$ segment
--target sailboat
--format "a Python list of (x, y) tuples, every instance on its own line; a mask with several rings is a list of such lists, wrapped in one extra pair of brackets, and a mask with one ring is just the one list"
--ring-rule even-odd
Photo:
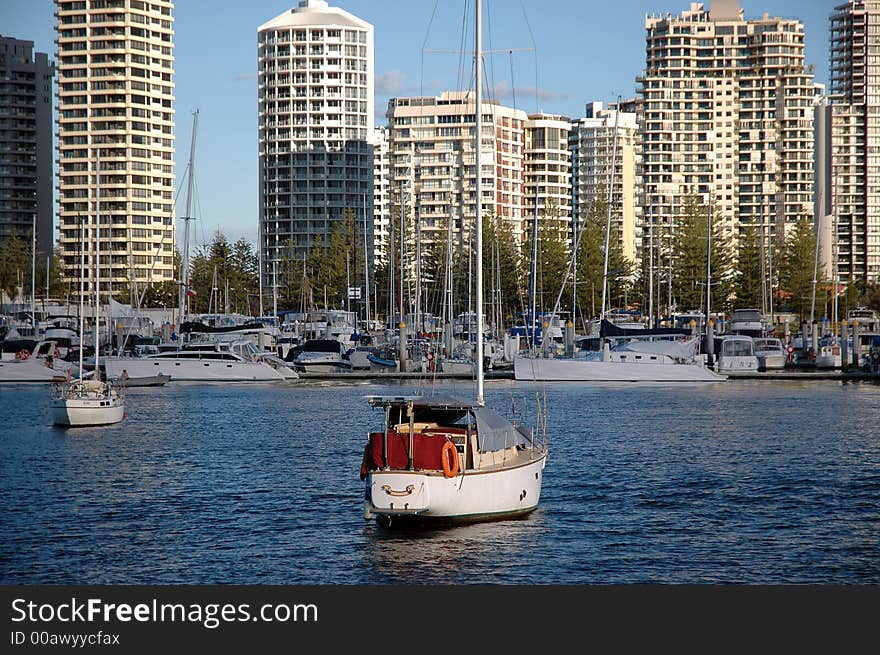
[[(55, 386), (53, 403), (54, 421), (56, 425), (68, 427), (100, 426), (113, 424), (121, 422), (125, 416), (124, 391), (107, 380), (101, 380), (100, 338), (100, 167), (99, 154), (96, 158), (96, 192), (95, 283), (95, 320), (94, 325), (95, 347), (95, 365), (93, 378), (86, 379), (83, 373), (83, 346), (80, 347), (79, 378), (71, 379)], [(84, 308), (86, 268), (85, 263), (85, 246), (84, 225), (80, 224), (82, 236), (80, 281), (80, 334), (84, 335)]]
[[(536, 509), (540, 499), (543, 474), (548, 452), (545, 438), (541, 443), (530, 429), (513, 423), (486, 406), (484, 398), (483, 327), (482, 220), (476, 220), (476, 375), (476, 396), (474, 401), (422, 396), (373, 397), (369, 399), (371, 406), (383, 410), (383, 429), (369, 434), (363, 457), (360, 478), (365, 481), (364, 518), (388, 525), (401, 522), (435, 523), (488, 521), (524, 516)], [(476, 216), (481, 217), (481, 82), (481, 0), (476, 0), (475, 99)]]
[[(612, 142), (612, 154), (609, 178), (604, 247), (604, 255), (601, 306), (596, 332), (572, 345), (571, 352), (564, 356), (556, 356), (549, 348), (541, 352), (534, 348), (528, 356), (518, 355), (514, 361), (514, 376), (516, 380), (527, 381), (627, 382), (665, 383), (670, 382), (721, 382), (727, 377), (707, 368), (699, 352), (700, 338), (687, 329), (669, 328), (645, 328), (640, 325), (625, 326), (612, 319), (613, 314), (607, 310), (611, 225), (616, 164), (620, 96), (618, 98)], [(572, 257), (551, 317), (550, 324), (558, 313), (561, 296), (570, 275), (574, 276), (579, 243), (576, 239), (572, 248)], [(593, 347), (598, 340), (600, 348)]]

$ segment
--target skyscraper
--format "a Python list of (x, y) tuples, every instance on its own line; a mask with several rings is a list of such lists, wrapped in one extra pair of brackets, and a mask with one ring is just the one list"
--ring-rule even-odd
[(0, 242), (15, 234), (30, 245), (34, 219), (36, 214), (37, 252), (41, 258), (52, 253), (55, 239), (53, 221), (52, 120), (52, 82), (54, 67), (45, 53), (33, 53), (33, 42), (0, 36)]
[[(554, 212), (560, 227), (570, 225), (572, 213), (571, 190), (571, 173), (569, 143), (569, 135), (572, 127), (571, 120), (564, 116), (540, 113), (529, 115), (525, 128), (522, 213), (524, 220), (530, 221), (537, 209), (539, 218)], [(531, 231), (521, 228), (520, 232)]]
[(800, 217), (813, 215), (813, 76), (804, 62), (804, 26), (797, 19), (771, 18), (746, 19), (737, 0), (712, 0), (709, 10), (697, 2), (677, 16), (649, 16), (646, 20), (646, 68), (640, 80), (643, 112), (641, 151), (643, 208), (642, 239), (647, 239), (646, 221), (653, 221), (666, 235), (673, 227), (685, 194), (693, 192), (715, 204), (723, 232), (735, 243), (740, 232), (747, 225), (765, 226), (767, 235), (780, 245), (789, 226)]
[(172, 1), (57, 0), (58, 87), (58, 164), (60, 199), (59, 230), (67, 279), (80, 278), (80, 220), (85, 226), (89, 285), (93, 289), (95, 270), (95, 228), (100, 224), (100, 274), (102, 294), (118, 290), (127, 283), (172, 280), (174, 276), (174, 59)]
[(350, 212), (357, 226), (363, 225), (364, 207), (370, 213), (373, 200), (373, 148), (369, 141), (374, 118), (374, 74), (373, 25), (321, 0), (301, 0), (297, 6), (258, 27), (259, 113), (259, 230), (264, 280), (276, 260), (302, 258), (314, 244), (326, 244), (333, 229)]
[(863, 281), (880, 282), (880, 0), (852, 0), (836, 7), (830, 18), (830, 71), (832, 190), (833, 214), (836, 218), (838, 274), (842, 282)]
[(612, 238), (619, 242), (624, 255), (633, 262), (636, 257), (636, 137), (637, 129), (636, 114), (615, 109), (604, 109), (601, 102), (587, 103), (585, 116), (574, 121), (569, 142), (572, 160), (572, 203), (580, 228), (584, 227), (595, 201), (601, 193), (601, 201), (605, 202), (611, 178), (611, 164), (614, 153), (615, 127), (617, 132), (616, 153), (614, 171), (614, 187), (612, 193)]
[[(391, 98), (387, 112), (390, 144), (389, 151), (391, 181), (389, 191), (393, 204), (400, 207), (401, 199), (412, 217), (418, 212), (420, 241), (425, 245), (446, 239), (448, 222), (452, 220), (456, 237), (466, 239), (474, 224), (476, 208), (476, 156), (474, 146), (474, 94), (464, 91), (444, 91), (440, 96)], [(506, 229), (520, 237), (522, 230), (525, 125), (527, 120), (526, 112), (485, 100), (481, 111), (483, 126), (480, 162), (483, 170), (482, 187), (482, 207), (485, 215), (494, 215)]]

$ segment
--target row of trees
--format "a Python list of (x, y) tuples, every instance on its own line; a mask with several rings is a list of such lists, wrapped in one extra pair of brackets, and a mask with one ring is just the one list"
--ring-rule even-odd
[[(740, 232), (737, 252), (713, 206), (711, 245), (711, 310), (729, 312), (735, 307), (763, 307), (772, 262), (775, 311), (790, 311), (808, 319), (812, 308), (816, 239), (811, 222), (805, 215), (792, 226), (784, 242), (764, 240), (754, 225)], [(653, 270), (649, 253), (644, 251), (640, 270), (625, 257), (616, 234), (610, 240), (606, 307), (628, 307), (647, 311), (651, 273), (655, 307), (668, 311), (669, 299), (679, 310), (705, 309), (706, 296), (709, 208), (696, 193), (688, 194), (672, 228), (658, 224), (652, 237)], [(534, 274), (537, 309), (549, 312), (559, 298), (561, 311), (570, 311), (576, 295), (577, 313), (585, 317), (598, 316), (601, 304), (607, 210), (605, 195), (600, 190), (588, 216), (582, 220), (577, 237), (576, 276), (571, 275), (572, 235), (570, 225), (551, 204), (539, 218)], [(346, 286), (364, 287), (364, 236), (351, 210), (334, 227), (326, 243), (316, 243), (305, 256), (296, 257), (291, 243), (274, 270), (279, 310), (346, 306)], [(254, 245), (243, 239), (230, 243), (220, 231), (210, 244), (200, 247), (190, 261), (190, 312), (232, 311), (253, 315), (259, 310), (258, 256)], [(521, 245), (505, 223), (488, 214), (483, 218), (483, 253), (486, 300), (508, 322), (526, 310), (532, 281), (532, 220), (527, 221)], [(447, 265), (447, 242), (444, 227), (420, 253), (424, 312), (441, 313)], [(451, 246), (453, 315), (472, 308), (473, 288), (471, 226), (458, 230)], [(0, 286), (11, 299), (21, 287), (29, 295), (32, 255), (29, 243), (14, 235), (0, 244)], [(180, 298), (177, 280), (153, 283), (139, 290), (143, 307), (176, 307)], [(391, 270), (387, 263), (370, 269), (370, 295), (381, 316), (389, 313)], [(880, 309), (880, 284), (850, 284), (840, 301), (841, 311), (859, 304)], [(395, 312), (402, 291), (406, 299), (414, 298), (415, 282), (408, 272), (401, 286), (399, 234), (391, 233), (389, 260), (395, 266)], [(65, 297), (71, 289), (62, 279), (60, 256), (57, 252), (49, 266), (49, 290), (51, 297)], [(832, 283), (826, 279), (816, 281), (816, 317), (828, 316), (833, 298)], [(405, 211), (404, 269), (415, 270), (414, 219)], [(38, 294), (46, 288), (46, 260), (36, 262)], [(128, 303), (134, 294), (125, 286), (117, 291), (116, 299)], [(273, 289), (265, 289), (264, 306), (271, 306)], [(180, 256), (175, 254), (175, 276), (179, 278)], [(572, 293), (572, 279), (577, 279), (576, 294)]]
[[(711, 311), (729, 313), (735, 307), (761, 307), (772, 271), (775, 311), (792, 311), (806, 320), (812, 308), (815, 237), (811, 222), (805, 215), (792, 226), (785, 241), (761, 244), (758, 228), (753, 225), (740, 232), (738, 251), (713, 206), (711, 245)], [(678, 310), (705, 309), (707, 272), (709, 209), (696, 192), (687, 195), (673, 229), (659, 227), (653, 237), (654, 259), (651, 272), (649, 253), (643, 253), (641, 269), (625, 257), (618, 238), (610, 238), (606, 307), (626, 307), (648, 311), (649, 273), (654, 275), (654, 305), (668, 311), (669, 297)], [(534, 283), (538, 311), (550, 311), (559, 298), (561, 311), (571, 311), (573, 302), (572, 279), (576, 279), (577, 314), (588, 318), (599, 315), (604, 274), (604, 245), (608, 212), (604, 193), (600, 192), (577, 234), (577, 276), (571, 274), (572, 237), (570, 225), (551, 204), (539, 218)], [(345, 306), (347, 286), (364, 287), (364, 238), (351, 210), (333, 228), (326, 244), (316, 243), (305, 256), (296, 257), (291, 243), (275, 269), (276, 299), (279, 310)], [(202, 247), (191, 260), (191, 312), (225, 310), (255, 314), (259, 305), (258, 259), (253, 245), (242, 239), (230, 244), (219, 231), (211, 244)], [(483, 219), (483, 253), (486, 302), (497, 307), (504, 321), (511, 321), (527, 309), (531, 280), (532, 220), (528, 221), (521, 245), (503, 222), (488, 214)], [(445, 227), (421, 250), (422, 309), (440, 315), (448, 260)], [(451, 251), (453, 315), (472, 308), (473, 286), (472, 229), (458, 230)], [(391, 263), (370, 268), (372, 303), (383, 317), (389, 315)], [(414, 309), (415, 282), (407, 272), (402, 285), (399, 274), (400, 246), (392, 225), (389, 259), (394, 264), (395, 313), (402, 293), (409, 302), (406, 312)], [(849, 285), (840, 310), (860, 304), (880, 308), (880, 285)], [(173, 281), (151, 286), (144, 303), (147, 307), (176, 305), (178, 286)], [(833, 298), (831, 281), (819, 280), (816, 289), (816, 317), (827, 315)], [(403, 253), (405, 271), (415, 270), (415, 239), (406, 238)], [(404, 211), (406, 237), (415, 235), (414, 218)], [(272, 303), (272, 289), (265, 289), (265, 302)]]

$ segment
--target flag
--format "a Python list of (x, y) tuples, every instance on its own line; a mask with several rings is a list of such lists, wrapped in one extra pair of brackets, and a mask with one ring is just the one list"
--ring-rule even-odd
[(191, 289), (188, 289), (186, 293), (186, 296), (189, 297), (196, 296), (196, 291)]

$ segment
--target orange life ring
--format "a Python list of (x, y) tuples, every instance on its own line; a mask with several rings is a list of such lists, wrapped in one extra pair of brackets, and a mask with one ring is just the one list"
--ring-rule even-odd
[(22, 361), (24, 361), (28, 359), (30, 355), (30, 351), (27, 351), (29, 350), (23, 348), (16, 353), (16, 358)]
[[(458, 452), (455, 446), (451, 441), (446, 441), (443, 446), (441, 453), (441, 461), (444, 474), (447, 478), (455, 477), (459, 472), (459, 461)], [(448, 454), (451, 450), (451, 459)]]

